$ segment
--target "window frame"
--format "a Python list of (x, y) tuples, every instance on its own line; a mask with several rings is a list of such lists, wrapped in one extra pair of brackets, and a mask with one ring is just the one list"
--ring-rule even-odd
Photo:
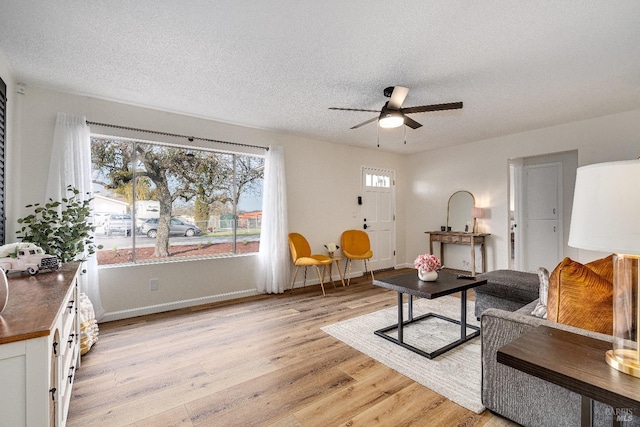
[[(238, 156), (252, 157), (263, 160), (262, 166), (257, 167), (256, 170), (264, 170), (264, 163), (265, 155), (249, 152), (227, 150), (216, 148), (199, 146), (120, 136), (101, 133), (91, 133), (90, 137), (93, 145), (93, 139), (117, 141), (132, 144), (133, 156), (131, 162), (136, 164), (135, 148), (138, 143), (175, 149), (199, 151), (232, 156), (234, 168), (233, 181), (234, 199), (232, 203), (232, 214), (235, 219), (232, 230), (232, 252), (190, 256), (164, 257), (136, 260), (136, 239), (143, 236), (136, 236), (136, 233), (131, 233), (130, 239), (131, 243), (131, 248), (131, 259), (126, 262), (99, 264), (99, 267), (104, 268), (177, 262), (183, 262), (202, 259), (212, 259), (245, 256), (257, 253), (257, 249), (253, 252), (238, 252), (239, 237), (238, 232), (238, 206), (240, 199), (237, 195), (237, 187), (236, 162)], [(134, 228), (137, 220), (136, 211), (134, 207), (137, 201), (135, 197), (136, 192), (134, 189), (132, 201), (128, 208)], [(137, 181), (136, 168), (133, 168), (132, 179), (134, 187)], [(259, 243), (262, 231), (261, 224), (257, 223), (259, 231), (258, 236)], [(262, 181), (259, 198), (261, 198), (264, 187)], [(261, 175), (260, 180), (264, 180), (264, 174)], [(93, 155), (92, 157), (92, 172), (93, 170)], [(169, 238), (173, 237), (170, 233)], [(173, 212), (171, 217), (173, 221)]]

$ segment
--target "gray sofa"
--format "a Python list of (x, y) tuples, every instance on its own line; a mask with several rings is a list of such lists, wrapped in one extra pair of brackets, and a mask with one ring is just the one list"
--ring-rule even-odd
[(479, 274), (477, 278), (486, 279), (487, 283), (474, 289), (475, 293), (475, 315), (478, 320), (483, 312), (489, 308), (498, 308), (510, 311), (515, 311), (521, 308), (537, 298), (540, 294), (540, 281), (538, 274), (534, 273), (511, 270), (496, 270), (490, 272)]
[[(498, 349), (519, 337), (526, 332), (540, 325), (545, 325), (612, 342), (612, 337), (534, 317), (530, 314), (536, 306), (536, 300), (514, 312), (491, 308), (483, 312), (481, 316), (482, 360), (482, 403), (491, 411), (525, 426), (580, 426), (581, 396), (560, 387), (501, 364), (495, 360)], [(594, 426), (612, 426), (613, 409), (609, 406), (595, 401), (594, 410)], [(640, 418), (636, 415), (630, 423), (623, 423), (622, 426), (640, 426)]]

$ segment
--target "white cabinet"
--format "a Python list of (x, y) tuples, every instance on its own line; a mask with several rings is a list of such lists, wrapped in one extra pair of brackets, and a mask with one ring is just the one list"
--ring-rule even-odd
[(549, 164), (525, 166), (524, 211), (524, 225), (523, 236), (524, 250), (523, 257), (524, 265), (522, 269), (526, 271), (537, 271), (539, 267), (544, 267), (551, 271), (563, 258), (562, 199), (562, 163), (551, 163)]
[(35, 276), (9, 276), (9, 303), (0, 317), (0, 411), (0, 426), (65, 426), (75, 373), (80, 365), (80, 333), (78, 311), (78, 291), (77, 278), (79, 263), (68, 263), (56, 272), (42, 272)]

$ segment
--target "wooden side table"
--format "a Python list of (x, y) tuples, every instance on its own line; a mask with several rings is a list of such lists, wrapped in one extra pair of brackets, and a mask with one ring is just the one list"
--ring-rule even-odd
[(449, 232), (435, 231), (426, 231), (429, 235), (429, 248), (430, 254), (434, 254), (433, 247), (433, 243), (436, 242), (440, 244), (440, 256), (441, 264), (445, 266), (444, 257), (444, 251), (442, 245), (444, 244), (471, 245), (471, 276), (476, 276), (475, 246), (479, 244), (482, 261), (481, 268), (482, 266), (481, 272), (486, 272), (486, 261), (485, 238), (491, 234), (481, 233)]
[(605, 353), (612, 348), (612, 343), (546, 326), (539, 326), (498, 350), (497, 357), (498, 362), (572, 391), (582, 396), (581, 426), (593, 426), (593, 400), (610, 405), (614, 408), (613, 420), (615, 426), (632, 414), (640, 412), (640, 379), (623, 373), (612, 368), (605, 362)]

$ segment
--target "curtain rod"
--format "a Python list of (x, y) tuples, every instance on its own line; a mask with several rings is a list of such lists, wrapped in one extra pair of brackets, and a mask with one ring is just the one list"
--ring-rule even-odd
[(218, 143), (246, 147), (263, 149), (268, 151), (270, 149), (267, 147), (248, 144), (225, 141), (213, 139), (190, 136), (172, 133), (149, 130), (110, 124), (88, 121), (85, 122), (89, 125), (95, 125), (114, 128), (119, 129), (135, 131), (167, 136), (182, 138), (185, 138), (190, 141), (198, 140), (202, 141)]

